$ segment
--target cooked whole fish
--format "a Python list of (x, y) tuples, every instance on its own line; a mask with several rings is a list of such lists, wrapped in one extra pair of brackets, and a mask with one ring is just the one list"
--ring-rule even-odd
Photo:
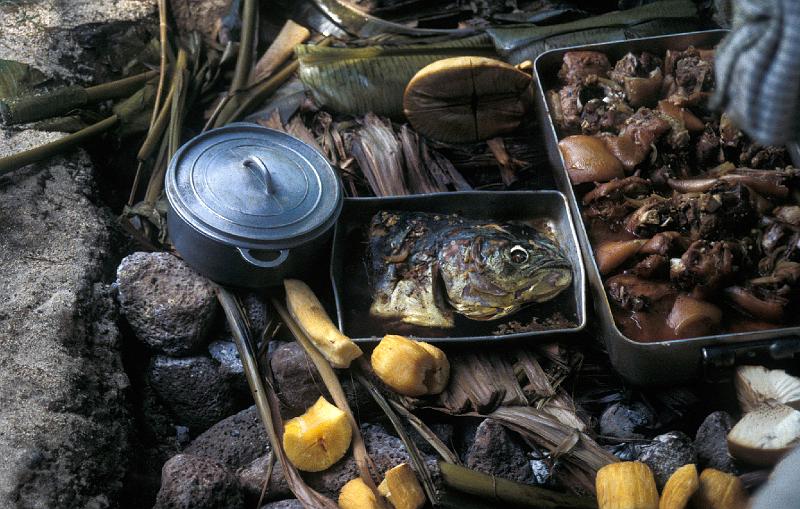
[(373, 301), (369, 312), (374, 316), (424, 326), (445, 328), (454, 326), (454, 312), (475, 320), (492, 320), (504, 317), (529, 304), (550, 300), (570, 285), (572, 278), (572, 266), (552, 239), (527, 225), (465, 219), (455, 215), (441, 215), (424, 213), (380, 211), (372, 219), (369, 232), (369, 266)]

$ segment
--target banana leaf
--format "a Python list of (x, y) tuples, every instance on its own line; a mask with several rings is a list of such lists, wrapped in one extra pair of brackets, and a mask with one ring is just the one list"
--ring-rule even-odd
[(551, 49), (569, 46), (605, 42), (697, 30), (701, 24), (696, 5), (690, 0), (664, 0), (628, 10), (613, 12), (558, 25), (538, 26), (533, 25), (491, 28), (487, 30), (499, 52), (506, 61), (516, 64), (526, 60), (533, 60), (541, 53)]
[(26, 64), (10, 60), (4, 60), (0, 59), (0, 100), (10, 99), (24, 95), (31, 91), (35, 86), (41, 84), (47, 79), (41, 72), (36, 69), (31, 67)]
[(489, 38), (485, 34), (439, 44), (394, 46), (371, 46), (360, 48), (340, 48), (299, 45), (294, 49), (299, 62), (299, 77), (312, 93), (317, 103), (340, 113), (362, 115), (371, 112), (396, 119), (403, 118), (402, 103), (403, 93), (408, 82), (422, 68), (435, 61), (455, 56), (496, 56)]

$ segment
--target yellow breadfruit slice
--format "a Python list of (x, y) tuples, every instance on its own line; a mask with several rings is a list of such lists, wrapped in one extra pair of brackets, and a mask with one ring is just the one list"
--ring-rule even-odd
[(405, 337), (396, 335), (386, 335), (372, 353), (371, 362), (374, 371), (385, 384), (397, 393), (413, 397), (431, 394), (437, 394), (443, 391), (449, 379), (450, 365), (444, 353), (439, 349), (427, 343), (414, 341)]
[(378, 490), (381, 495), (387, 498), (395, 509), (420, 509), (425, 505), (426, 499), (422, 488), (414, 472), (408, 464), (404, 463), (393, 468), (386, 472), (383, 482), (378, 486)]
[(288, 458), (294, 466), (300, 470), (310, 472), (317, 472), (327, 469), (344, 456), (349, 448), (352, 436), (352, 430), (345, 413), (321, 397), (303, 414), (286, 422), (283, 438), (283, 445)]
[(341, 509), (387, 509), (387, 506), (381, 497), (377, 496), (373, 490), (369, 488), (363, 480), (359, 477), (351, 480), (342, 487), (338, 500), (338, 504)]

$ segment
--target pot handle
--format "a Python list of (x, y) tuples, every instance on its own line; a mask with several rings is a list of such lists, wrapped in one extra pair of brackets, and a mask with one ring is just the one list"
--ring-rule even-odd
[(289, 254), (289, 249), (284, 249), (280, 250), (278, 255), (275, 259), (266, 261), (257, 259), (251, 254), (250, 249), (238, 247), (237, 249), (244, 260), (255, 267), (264, 268), (276, 268), (285, 262)]

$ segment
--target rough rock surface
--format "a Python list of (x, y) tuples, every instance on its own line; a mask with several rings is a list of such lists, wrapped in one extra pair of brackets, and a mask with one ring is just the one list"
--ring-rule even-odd
[(164, 356), (157, 356), (152, 359), (148, 375), (149, 382), (179, 424), (188, 426), (193, 433), (199, 433), (241, 408), (242, 403), (231, 386), (219, 373), (216, 363), (208, 357), (175, 358)]
[(218, 363), (218, 370), (223, 379), (230, 383), (233, 388), (244, 397), (250, 398), (250, 393), (249, 386), (244, 373), (244, 369), (236, 345), (232, 341), (222, 340), (217, 340), (209, 344), (208, 351), (212, 359)]
[(217, 24), (219, 18), (226, 13), (231, 0), (169, 0), (170, 10), (175, 20), (179, 32), (185, 35), (193, 31), (199, 32), (207, 42), (216, 42)]
[(255, 406), (252, 406), (219, 422), (200, 435), (185, 449), (185, 453), (208, 458), (216, 461), (234, 470), (246, 465), (269, 452), (270, 446), (266, 433)]
[(535, 481), (529, 460), (519, 440), (500, 424), (487, 418), (478, 426), (474, 441), (467, 452), (465, 466), (472, 469), (491, 475), (522, 483), (531, 483)]
[(162, 483), (154, 509), (217, 509), (221, 508), (232, 509), (244, 508), (243, 500), (234, 475), (221, 464), (210, 459), (198, 457), (186, 454), (178, 454), (165, 463), (162, 472)]
[(656, 419), (652, 411), (645, 405), (639, 402), (633, 402), (631, 403), (616, 403), (608, 407), (603, 413), (600, 418), (600, 434), (607, 437), (619, 438), (624, 440), (636, 438), (644, 438), (644, 435), (639, 431), (646, 429), (654, 424)]
[(138, 338), (156, 350), (171, 356), (183, 356), (197, 351), (205, 344), (217, 310), (217, 301), (210, 282), (190, 268), (181, 260), (167, 253), (156, 253), (136, 252), (124, 258), (117, 269), (117, 282), (119, 289), (119, 298), (122, 311)]
[(263, 506), (261, 509), (304, 509), (304, 507), (300, 501), (296, 499), (289, 499), (273, 502)]
[[(75, 152), (21, 169), (0, 178), (0, 317), (0, 502), (2, 508), (87, 507), (106, 507), (120, 488), (127, 456), (128, 417), (124, 409), (123, 394), (129, 383), (119, 359), (119, 333), (116, 326), (116, 306), (107, 288), (94, 283), (102, 279), (109, 256), (109, 218), (96, 205), (92, 166), (84, 152)], [(14, 133), (0, 129), (0, 157), (58, 138), (60, 134), (29, 131)], [(8, 40), (9, 23), (3, 21), (3, 40)]]
[(659, 490), (663, 487), (674, 471), (686, 464), (697, 463), (697, 456), (691, 438), (679, 431), (674, 431), (655, 437), (652, 443), (642, 447), (638, 460), (648, 465), (653, 472)]
[(698, 429), (694, 444), (702, 468), (712, 468), (730, 473), (739, 474), (734, 461), (729, 453), (727, 442), (727, 435), (734, 423), (732, 418), (727, 412), (717, 411), (708, 415)]
[(11, 0), (0, 2), (0, 25), (2, 29), (2, 42), (0, 46), (0, 59), (16, 60), (36, 67), (46, 75), (70, 82), (101, 82), (107, 80), (110, 74), (118, 72), (133, 57), (142, 52), (145, 45), (157, 32), (156, 18), (157, 0)]
[[(270, 459), (269, 454), (265, 454), (238, 470), (236, 475), (247, 502), (252, 505), (257, 502), (261, 494), (265, 478), (269, 468), (269, 463)], [(276, 459), (271, 473), (269, 485), (265, 494), (264, 500), (275, 500), (287, 497), (292, 495), (283, 473), (282, 465)]]
[(274, 377), (276, 393), (279, 399), (288, 411), (287, 414), (292, 416), (301, 414), (317, 400), (324, 392), (324, 383), (318, 375), (313, 363), (299, 344), (295, 342), (287, 342), (276, 348), (272, 355), (270, 362)]

